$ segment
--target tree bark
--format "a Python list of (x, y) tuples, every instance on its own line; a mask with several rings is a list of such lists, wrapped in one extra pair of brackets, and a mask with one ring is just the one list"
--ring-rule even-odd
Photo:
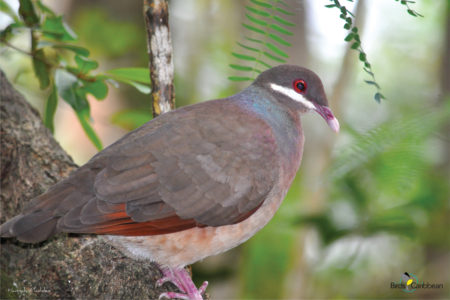
[(172, 46), (168, 21), (168, 0), (144, 0), (144, 17), (146, 22), (147, 34), (147, 40), (149, 59), (150, 78), (152, 87), (153, 118), (161, 114), (169, 111), (175, 108), (175, 96), (173, 83), (174, 73), (174, 69), (172, 57)]
[[(170, 290), (175, 292), (175, 287), (168, 283), (159, 289), (154, 284), (162, 275), (156, 265), (147, 261), (138, 262), (126, 257), (108, 244), (100, 237), (84, 235), (68, 235), (60, 234), (47, 241), (37, 244), (24, 244), (12, 239), (1, 239), (0, 276), (0, 299), (39, 299), (43, 298), (74, 299), (157, 299), (161, 293)], [(12, 86), (0, 69), (1, 163), (1, 214), (0, 219), (1, 223), (18, 214), (26, 203), (43, 192), (58, 181), (68, 176), (76, 167), (71, 158), (66, 154), (42, 123), (38, 114)]]

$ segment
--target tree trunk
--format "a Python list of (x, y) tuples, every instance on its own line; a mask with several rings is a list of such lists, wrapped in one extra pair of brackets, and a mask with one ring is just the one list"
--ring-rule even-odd
[(173, 83), (174, 73), (174, 68), (172, 58), (172, 44), (170, 34), (168, 16), (168, 0), (144, 0), (144, 17), (146, 22), (150, 77), (152, 89), (152, 97), (153, 117), (156, 117), (175, 108), (175, 95)]
[[(37, 244), (24, 244), (12, 239), (2, 239), (0, 261), (1, 279), (0, 299), (68, 298), (83, 299), (157, 299), (160, 293), (170, 290), (175, 291), (174, 285), (166, 284), (160, 288), (155, 287), (155, 281), (162, 276), (156, 265), (147, 261), (139, 262), (126, 257), (103, 241), (101, 237), (85, 235), (70, 235), (60, 234), (47, 241)], [(12, 86), (0, 69), (1, 157), (1, 214), (0, 219), (1, 223), (18, 214), (26, 203), (43, 192), (58, 181), (68, 176), (76, 167), (72, 160), (59, 145), (42, 123), (38, 114)]]

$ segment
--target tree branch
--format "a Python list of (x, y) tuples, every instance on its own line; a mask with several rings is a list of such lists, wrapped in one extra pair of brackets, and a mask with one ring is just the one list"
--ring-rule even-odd
[[(147, 261), (138, 262), (123, 256), (120, 252), (109, 245), (100, 237), (84, 235), (80, 236), (69, 236), (61, 234), (43, 243), (33, 245), (20, 243), (13, 239), (2, 239), (0, 261), (0, 299), (38, 299), (42, 298), (73, 299), (157, 299), (162, 292), (177, 290), (170, 284), (166, 284), (161, 288), (155, 288), (155, 281), (162, 276), (157, 266)], [(60, 180), (68, 176), (77, 166), (53, 138), (50, 132), (43, 124), (38, 114), (10, 84), (0, 69), (1, 165), (1, 215), (0, 219), (2, 223), (20, 212), (25, 204)]]
[(170, 110), (175, 108), (175, 96), (173, 82), (174, 70), (172, 58), (172, 47), (168, 19), (168, 0), (144, 0), (144, 16), (146, 21), (150, 76), (152, 87), (153, 116), (155, 117)]

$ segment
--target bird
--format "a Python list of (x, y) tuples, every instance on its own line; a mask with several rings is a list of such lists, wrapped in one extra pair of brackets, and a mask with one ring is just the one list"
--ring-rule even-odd
[(300, 166), (303, 154), (304, 138), (300, 116), (310, 111), (318, 113), (333, 131), (339, 132), (339, 123), (329, 107), (323, 85), (318, 75), (304, 67), (283, 64), (269, 69), (259, 74), (250, 85), (235, 95), (182, 107), (159, 116), (127, 134), (95, 155), (85, 164), (41, 195), (31, 200), (22, 212), (0, 226), (0, 237), (13, 238), (26, 243), (39, 243), (58, 233), (97, 234), (131, 258), (154, 261), (160, 266), (163, 276), (156, 284), (160, 285), (169, 281), (175, 284), (181, 292), (165, 292), (159, 297), (201, 300), (207, 286), (206, 281), (197, 289), (185, 267), (205, 258), (231, 249), (246, 241), (269, 222), (282, 202)]

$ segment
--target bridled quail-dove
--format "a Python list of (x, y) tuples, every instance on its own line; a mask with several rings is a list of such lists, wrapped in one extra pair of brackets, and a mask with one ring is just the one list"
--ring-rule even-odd
[(209, 101), (181, 108), (162, 115), (126, 135), (99, 153), (65, 179), (53, 186), (45, 193), (33, 199), (22, 213), (0, 226), (1, 237), (14, 237), (23, 242), (34, 243), (42, 241), (59, 232), (102, 234), (111, 243), (133, 258), (153, 260), (160, 265), (164, 276), (158, 283), (173, 282), (182, 293), (163, 293), (161, 297), (189, 299), (201, 299), (207, 283), (197, 289), (184, 267), (206, 257), (226, 251), (244, 242), (269, 222), (282, 202), (301, 163), (304, 139), (299, 115), (313, 110), (324, 118), (333, 131), (339, 132), (339, 124), (329, 108), (323, 86), (318, 76), (308, 69), (291, 65), (281, 65), (261, 73), (252, 84), (241, 92), (228, 98)]

